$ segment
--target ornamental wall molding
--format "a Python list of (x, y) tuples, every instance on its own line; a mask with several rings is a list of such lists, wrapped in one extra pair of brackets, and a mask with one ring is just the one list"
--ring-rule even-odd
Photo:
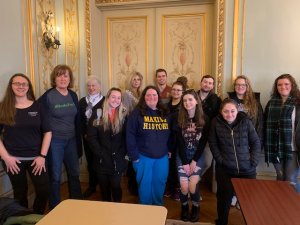
[(95, 3), (97, 7), (101, 10), (109, 10), (126, 9), (130, 9), (156, 7), (177, 6), (181, 6), (205, 4), (212, 4), (216, 1), (212, 0), (95, 0)]

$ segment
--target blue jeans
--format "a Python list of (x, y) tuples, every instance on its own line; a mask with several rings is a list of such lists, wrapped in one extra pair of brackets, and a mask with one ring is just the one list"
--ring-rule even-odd
[(300, 168), (299, 168), (295, 170), (291, 176), (291, 182), (294, 187), (296, 191), (296, 192), (300, 194), (300, 183), (298, 178), (300, 173)]
[(298, 156), (297, 152), (293, 152), (293, 154), (292, 159), (288, 160), (282, 161), (279, 163), (273, 163), (277, 176), (277, 180), (289, 181), (294, 187), (297, 192), (300, 193), (300, 183), (298, 177), (300, 170)]
[(82, 195), (81, 190), (79, 178), (79, 162), (78, 158), (76, 141), (75, 137), (70, 139), (66, 139), (52, 138), (50, 146), (48, 158), (49, 162), (50, 189), (50, 197), (49, 206), (51, 210), (60, 203), (61, 199), (60, 192), (61, 176), (63, 165), (64, 163), (66, 170), (68, 179), (69, 197), (75, 199), (83, 199)]
[(197, 167), (201, 168), (200, 169), (200, 170), (195, 171), (189, 176), (186, 174), (183, 168), (183, 165), (179, 155), (178, 153), (176, 159), (176, 164), (178, 172), (178, 178), (180, 182), (180, 177), (184, 177), (188, 178), (193, 175), (198, 175), (200, 178), (200, 174), (202, 174), (202, 167), (205, 163), (204, 157), (203, 153), (202, 155), (198, 160), (196, 163)]
[(168, 157), (167, 155), (157, 159), (155, 158), (151, 158), (141, 155), (140, 154), (139, 162), (133, 162), (133, 167), (136, 173), (136, 178), (138, 185), (139, 196), (139, 200), (141, 204), (152, 205), (163, 205), (163, 196), (165, 188), (168, 175)]

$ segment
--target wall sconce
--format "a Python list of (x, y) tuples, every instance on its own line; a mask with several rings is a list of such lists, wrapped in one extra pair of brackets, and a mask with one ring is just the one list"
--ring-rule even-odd
[(47, 11), (49, 12), (46, 12), (45, 25), (45, 27), (43, 35), (43, 41), (47, 50), (51, 49), (49, 48), (58, 49), (61, 44), (59, 40), (59, 28), (57, 27), (56, 31), (54, 31), (54, 27), (52, 22), (52, 18), (54, 17), (53, 13), (51, 11)]

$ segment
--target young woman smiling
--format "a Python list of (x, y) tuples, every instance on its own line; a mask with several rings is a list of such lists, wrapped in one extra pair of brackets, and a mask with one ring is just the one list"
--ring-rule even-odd
[(51, 139), (52, 134), (46, 113), (41, 105), (35, 99), (31, 82), (24, 74), (16, 74), (11, 77), (4, 97), (0, 104), (0, 135), (3, 134), (3, 139), (0, 139), (0, 155), (5, 169), (10, 179), (13, 188), (14, 198), (18, 200), (21, 205), (28, 208), (28, 202), (27, 195), (28, 190), (27, 173), (28, 173), (33, 183), (36, 196), (34, 202), (33, 207), (34, 213), (43, 214), (47, 205), (49, 194), (49, 188), (48, 171), (46, 163), (46, 159)]
[(217, 197), (217, 208), (218, 218), (216, 221), (216, 225), (226, 225), (228, 222), (228, 216), (232, 198), (234, 194), (233, 186), (231, 182), (231, 178), (243, 178), (256, 179), (256, 170), (259, 160), (259, 155), (261, 147), (260, 140), (250, 119), (244, 112), (239, 112), (237, 103), (234, 100), (226, 98), (222, 103), (220, 107), (220, 114), (212, 120), (209, 136), (209, 145), (216, 163)]
[[(125, 140), (125, 121), (127, 112), (122, 103), (122, 93), (120, 89), (116, 88), (111, 88), (107, 94), (102, 109), (95, 110), (92, 116), (87, 131), (87, 139), (93, 153), (93, 169), (96, 171), (101, 191), (101, 196), (103, 201), (108, 201), (121, 202), (122, 198), (121, 179), (122, 175), (126, 168), (126, 162), (125, 157), (126, 153)], [(101, 113), (98, 112), (101, 110)]]
[[(188, 89), (183, 94), (178, 116), (178, 124), (177, 129), (174, 128), (176, 132), (176, 139), (178, 143), (176, 143), (178, 147), (177, 164), (178, 174), (181, 192), (180, 191), (181, 211), (181, 218), (184, 222), (188, 220), (195, 222), (199, 220), (200, 210), (200, 194), (199, 185), (201, 169), (200, 162), (200, 158), (204, 150), (207, 140), (208, 126), (206, 126), (204, 114), (198, 95), (193, 89)], [(189, 214), (188, 194), (190, 194), (192, 202), (192, 208), (190, 216)]]
[(289, 74), (283, 74), (276, 78), (274, 83), (271, 98), (267, 104), (265, 111), (265, 122), (264, 126), (265, 130), (265, 140), (264, 144), (265, 154), (265, 162), (273, 164), (277, 175), (277, 180), (282, 180), (291, 182), (296, 187), (296, 191), (300, 193), (300, 183), (298, 178), (299, 166), (300, 138), (300, 92), (297, 84), (294, 78)]

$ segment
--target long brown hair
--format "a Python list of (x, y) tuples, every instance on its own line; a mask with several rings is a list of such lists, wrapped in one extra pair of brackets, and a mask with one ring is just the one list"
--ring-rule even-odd
[(203, 111), (201, 102), (198, 95), (194, 89), (189, 89), (184, 92), (181, 98), (180, 108), (178, 116), (178, 123), (179, 127), (184, 128), (187, 126), (189, 119), (190, 119), (187, 111), (184, 106), (183, 98), (184, 96), (189, 94), (193, 96), (197, 102), (194, 118), (196, 126), (197, 127), (203, 127), (205, 123), (204, 117), (204, 113)]
[[(238, 75), (234, 81), (234, 86), (236, 85), (236, 81), (240, 79), (242, 79), (245, 81), (246, 85), (246, 91), (244, 95), (243, 102), (244, 100), (244, 106), (248, 113), (247, 114), (252, 118), (256, 119), (257, 115), (257, 104), (258, 104), (251, 86), (250, 80), (244, 75)], [(234, 89), (235, 91), (235, 86)]]
[(113, 87), (107, 92), (103, 106), (103, 123), (104, 131), (111, 129), (112, 129), (113, 133), (118, 133), (121, 131), (122, 131), (124, 121), (127, 113), (126, 114), (126, 109), (123, 105), (121, 101), (121, 103), (116, 109), (115, 117), (113, 122), (112, 124), (109, 118), (109, 106), (108, 102), (109, 98), (113, 91), (121, 92), (120, 93), (122, 98), (122, 93), (121, 89)]
[(4, 96), (0, 104), (0, 124), (8, 125), (11, 126), (15, 124), (16, 106), (15, 108), (16, 100), (15, 95), (12, 88), (13, 79), (16, 77), (21, 77), (27, 80), (29, 86), (28, 87), (27, 96), (28, 100), (35, 101), (35, 98), (32, 85), (28, 77), (22, 73), (18, 73), (13, 75), (10, 79)]
[(279, 80), (284, 79), (288, 79), (291, 83), (291, 90), (290, 95), (295, 98), (295, 103), (296, 103), (300, 104), (300, 91), (298, 87), (297, 83), (292, 75), (288, 74), (283, 74), (279, 76), (278, 76), (275, 81), (273, 85), (272, 94), (272, 95), (276, 95), (280, 97), (280, 95), (277, 88), (277, 84)]

